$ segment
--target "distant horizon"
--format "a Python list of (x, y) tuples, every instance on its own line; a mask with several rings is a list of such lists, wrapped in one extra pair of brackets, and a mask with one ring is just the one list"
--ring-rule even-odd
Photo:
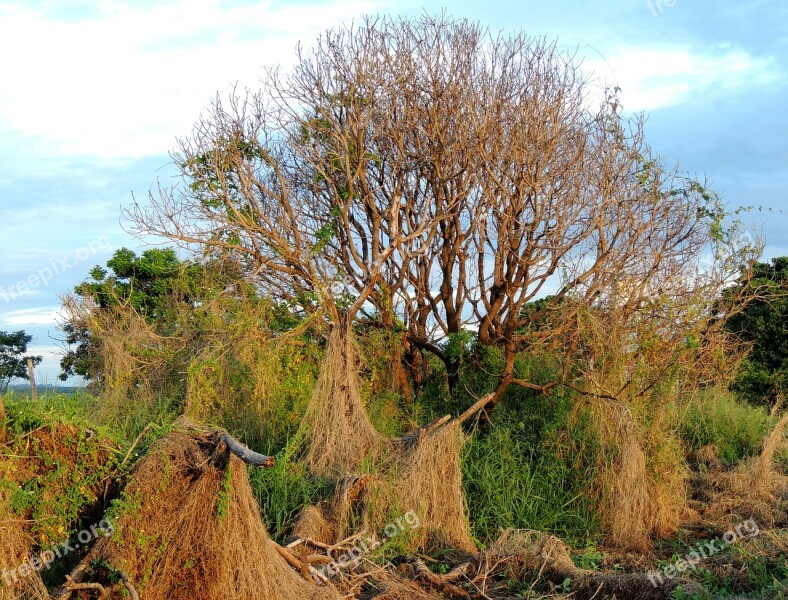
[[(65, 383), (56, 385), (50, 384), (40, 384), (36, 381), (36, 389), (38, 390), (47, 389), (45, 390), (54, 389), (58, 390), (73, 389), (75, 390), (80, 389), (87, 389), (88, 385), (70, 385)], [(32, 388), (29, 383), (12, 383), (8, 385), (8, 391), (13, 390), (17, 391), (22, 390), (31, 390)]]

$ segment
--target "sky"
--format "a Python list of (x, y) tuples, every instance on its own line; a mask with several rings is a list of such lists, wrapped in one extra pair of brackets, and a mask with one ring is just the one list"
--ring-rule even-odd
[(263, 67), (292, 64), (298, 43), (308, 48), (324, 29), (351, 24), (367, 14), (416, 16), (445, 10), (451, 17), (475, 20), (495, 32), (520, 31), (557, 41), (558, 46), (576, 54), (595, 86), (620, 88), (624, 109), (631, 114), (645, 113), (647, 142), (669, 164), (707, 181), (729, 206), (763, 207), (741, 215), (749, 230), (765, 241), (764, 259), (788, 254), (788, 75), (788, 4), (781, 0), (722, 2), (715, 0), (551, 0), (455, 1), (444, 5), (408, 0), (332, 0), (321, 2), (185, 0), (22, 0), (0, 0), (0, 161), (0, 331), (25, 330), (34, 336), (31, 351), (45, 358), (37, 373), (38, 383), (56, 383), (63, 336), (58, 326), (61, 299), (98, 264), (104, 265), (116, 249), (126, 246), (140, 252), (156, 241), (132, 238), (120, 212), (135, 197), (143, 201), (155, 186), (175, 182), (169, 153), (216, 96), (238, 89), (259, 89)]

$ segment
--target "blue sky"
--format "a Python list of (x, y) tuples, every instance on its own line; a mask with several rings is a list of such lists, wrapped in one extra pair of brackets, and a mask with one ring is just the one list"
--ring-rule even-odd
[[(124, 230), (119, 207), (145, 195), (158, 179), (167, 184), (174, 175), (167, 156), (177, 137), (188, 135), (195, 120), (217, 94), (227, 92), (233, 84), (256, 89), (262, 66), (291, 63), (299, 40), (307, 47), (326, 28), (349, 23), (365, 14), (416, 14), (440, 10), (439, 4), (388, 0), (343, 0), (315, 2), (184, 0), (178, 1), (0, 0), (0, 204), (0, 330), (24, 329), (34, 335), (34, 351), (45, 356), (38, 379), (54, 382), (58, 372), (59, 334), (57, 323), (60, 297), (120, 247), (144, 248)], [(494, 30), (519, 30), (557, 40), (561, 47), (576, 51), (598, 87), (619, 85), (626, 110), (648, 114), (646, 133), (651, 146), (667, 161), (708, 180), (730, 206), (753, 205), (774, 209), (743, 216), (752, 229), (766, 240), (765, 257), (788, 255), (788, 178), (788, 4), (778, 0), (723, 2), (716, 0), (514, 1), (482, 2), (466, 0), (445, 5), (448, 14), (480, 21)]]

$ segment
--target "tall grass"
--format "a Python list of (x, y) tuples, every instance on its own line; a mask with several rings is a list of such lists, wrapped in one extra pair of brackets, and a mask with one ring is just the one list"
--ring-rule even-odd
[(260, 508), (264, 523), (269, 534), (273, 539), (281, 542), (290, 534), (298, 514), (304, 506), (316, 503), (329, 496), (333, 490), (333, 484), (329, 481), (311, 476), (303, 462), (294, 460), (290, 451), (286, 448), (276, 456), (277, 461), (274, 467), (267, 469), (249, 467), (249, 481)]
[(689, 404), (680, 417), (680, 432), (689, 449), (696, 450), (704, 446), (711, 445), (716, 447), (724, 464), (731, 465), (758, 453), (768, 428), (769, 416), (764, 407), (754, 406), (737, 398), (735, 394), (723, 390), (711, 389), (702, 391)]
[(496, 538), (502, 528), (519, 528), (534, 529), (553, 534), (566, 540), (584, 545), (598, 534), (599, 526), (582, 486), (582, 477), (551, 448), (534, 448), (523, 434), (524, 429), (508, 424), (484, 433), (477, 433), (465, 449), (463, 460), (464, 491), (470, 517), (472, 532), (479, 541), (488, 542)]

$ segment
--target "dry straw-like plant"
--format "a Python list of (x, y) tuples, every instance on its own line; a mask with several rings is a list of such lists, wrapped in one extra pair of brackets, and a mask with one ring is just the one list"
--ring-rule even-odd
[(192, 431), (170, 433), (156, 444), (135, 470), (124, 492), (124, 501), (114, 523), (115, 535), (98, 540), (90, 556), (125, 573), (143, 597), (152, 600), (258, 598), (262, 600), (338, 599), (339, 595), (331, 588), (318, 587), (293, 570), (279, 553), (262, 525), (259, 510), (248, 482), (246, 467), (238, 458), (216, 451), (216, 441)]
[(314, 473), (340, 478), (359, 469), (365, 459), (379, 458), (385, 442), (384, 438), (372, 425), (362, 402), (360, 392), (358, 356), (351, 329), (336, 327), (331, 331), (319, 376), (303, 421), (303, 431), (309, 440), (306, 455), (306, 461)]

